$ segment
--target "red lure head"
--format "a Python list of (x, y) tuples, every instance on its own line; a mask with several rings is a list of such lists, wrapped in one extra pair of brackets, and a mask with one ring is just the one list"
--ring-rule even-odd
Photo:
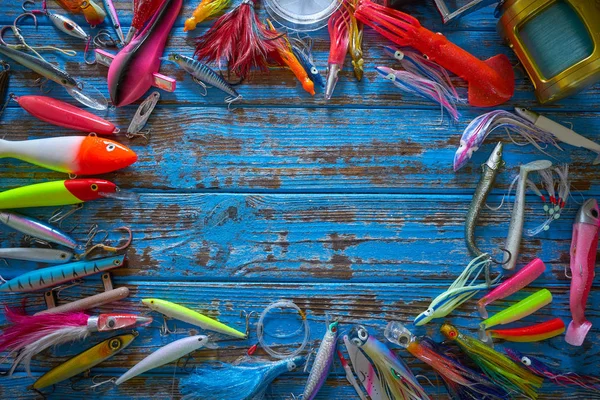
[(140, 30), (144, 25), (157, 11), (161, 5), (165, 0), (134, 0), (134, 13), (132, 21), (132, 26), (137, 29)]
[(136, 153), (127, 147), (114, 141), (97, 137), (97, 136), (90, 135), (84, 139), (77, 157), (81, 171), (85, 171), (85, 175), (98, 175), (118, 170), (126, 167), (137, 161), (137, 157)]
[(88, 327), (100, 332), (110, 331), (137, 326), (146, 326), (152, 322), (152, 317), (144, 317), (133, 314), (100, 314), (100, 315), (88, 318)]
[(98, 199), (102, 197), (102, 193), (114, 193), (117, 191), (117, 187), (114, 183), (100, 179), (73, 179), (64, 181), (65, 188), (74, 196), (83, 202)]

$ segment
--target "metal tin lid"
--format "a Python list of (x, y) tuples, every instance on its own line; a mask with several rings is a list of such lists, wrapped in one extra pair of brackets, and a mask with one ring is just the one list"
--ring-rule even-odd
[(312, 31), (320, 29), (326, 25), (330, 16), (335, 12), (342, 2), (338, 0), (264, 0), (265, 7), (270, 16), (278, 23), (291, 30), (300, 31)]

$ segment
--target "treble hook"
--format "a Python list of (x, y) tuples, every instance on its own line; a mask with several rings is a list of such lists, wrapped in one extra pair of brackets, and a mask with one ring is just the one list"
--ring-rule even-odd
[[(183, 364), (180, 368), (182, 368), (185, 372), (190, 373), (191, 373), (193, 369), (193, 365), (190, 369), (187, 369), (187, 366), (191, 359), (193, 359), (193, 357), (191, 353), (187, 354), (187, 355)], [(176, 366), (179, 367), (179, 364), (181, 360), (180, 358), (177, 362)]]
[[(65, 207), (62, 207), (54, 211), (50, 218), (48, 220), (49, 223), (58, 224), (59, 228), (63, 229), (62, 225), (65, 220), (76, 212), (83, 208), (83, 202), (76, 205), (69, 208), (71, 209), (65, 212)], [(75, 227), (66, 233), (70, 233), (78, 227)]]
[(240, 317), (244, 317), (245, 319), (245, 329), (246, 337), (248, 337), (250, 332), (250, 318), (251, 318), (253, 314), (259, 314), (255, 311), (251, 311), (249, 314), (246, 310), (241, 310), (240, 313)]
[(164, 315), (163, 318), (163, 324), (159, 329), (159, 333), (161, 337), (169, 336), (169, 335), (178, 333), (176, 325), (175, 324), (173, 330), (170, 330), (167, 323), (167, 319)]
[(99, 243), (93, 246), (88, 249), (82, 254), (77, 256), (78, 259), (82, 259), (85, 258), (93, 252), (99, 249), (110, 252), (115, 253), (124, 250), (128, 248), (132, 242), (133, 238), (133, 234), (130, 228), (125, 226), (121, 226), (123, 227), (116, 228), (116, 231), (123, 231), (128, 234), (128, 238), (125, 244), (118, 246), (109, 246), (102, 243)]

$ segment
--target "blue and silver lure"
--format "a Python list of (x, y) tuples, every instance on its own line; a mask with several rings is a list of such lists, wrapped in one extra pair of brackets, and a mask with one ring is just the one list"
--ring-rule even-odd
[(290, 37), (289, 40), (293, 54), (298, 60), (310, 78), (316, 86), (325, 87), (325, 82), (315, 64), (312, 54), (312, 40), (309, 44), (299, 38)]
[(328, 325), (327, 331), (321, 343), (311, 370), (302, 396), (303, 400), (312, 400), (317, 394), (320, 389), (323, 385), (331, 369), (337, 345), (338, 337), (338, 322), (334, 321)]

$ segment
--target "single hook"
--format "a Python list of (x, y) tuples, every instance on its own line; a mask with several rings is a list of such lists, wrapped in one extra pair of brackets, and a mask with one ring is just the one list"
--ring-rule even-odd
[(78, 256), (79, 260), (85, 258), (93, 252), (99, 249), (102, 250), (114, 253), (124, 250), (128, 248), (132, 242), (133, 238), (133, 234), (130, 228), (125, 226), (121, 226), (123, 227), (116, 228), (116, 231), (122, 231), (128, 233), (128, 238), (125, 244), (118, 246), (109, 246), (102, 243), (97, 243), (99, 244), (94, 245), (88, 249), (82, 254)]
[(86, 41), (86, 45), (84, 51), (84, 60), (87, 65), (92, 65), (96, 64), (96, 56), (94, 51), (91, 51), (93, 58), (94, 59), (88, 60), (87, 54), (90, 53), (90, 45), (92, 42), (92, 37), (88, 36)]
[(80, 386), (77, 385), (84, 380), (89, 379), (91, 371), (89, 369), (78, 375), (71, 378), (70, 379), (70, 383), (71, 389), (75, 392), (82, 392), (88, 390), (89, 390), (89, 386), (86, 385)]
[(98, 31), (98, 33), (94, 37), (92, 41), (95, 46), (101, 48), (115, 48), (119, 47), (119, 42), (111, 36), (110, 31), (106, 30), (107, 29), (103, 29)]
[[(190, 353), (185, 357), (184, 361), (185, 360), (183, 364), (180, 368), (182, 368), (185, 372), (190, 373), (193, 371), (193, 365), (192, 367), (188, 369), (187, 366), (193, 357), (191, 353)], [(176, 365), (178, 367), (181, 360), (182, 359), (179, 359)]]
[(30, 10), (25, 7), (27, 5), (35, 5), (35, 1), (31, 0), (24, 0), (22, 3), (22, 9), (25, 13), (44, 14), (44, 15), (49, 13), (46, 8), (45, 0), (42, 4), (42, 9), (36, 10)]
[(498, 265), (505, 265), (509, 263), (512, 257), (512, 253), (508, 250), (504, 248), (500, 248), (500, 250), (508, 254), (508, 257), (506, 261), (502, 262), (501, 262), (490, 257), (490, 261)]
[(208, 86), (203, 82), (195, 77), (193, 77), (192, 80), (197, 84), (203, 88), (203, 93), (201, 93), (201, 96), (207, 96), (207, 94)]
[(57, 301), (61, 299), (60, 295), (63, 290), (83, 284), (83, 280), (81, 279), (76, 279), (78, 280), (74, 280), (67, 284), (60, 285), (56, 287), (51, 291), (55, 293)]

